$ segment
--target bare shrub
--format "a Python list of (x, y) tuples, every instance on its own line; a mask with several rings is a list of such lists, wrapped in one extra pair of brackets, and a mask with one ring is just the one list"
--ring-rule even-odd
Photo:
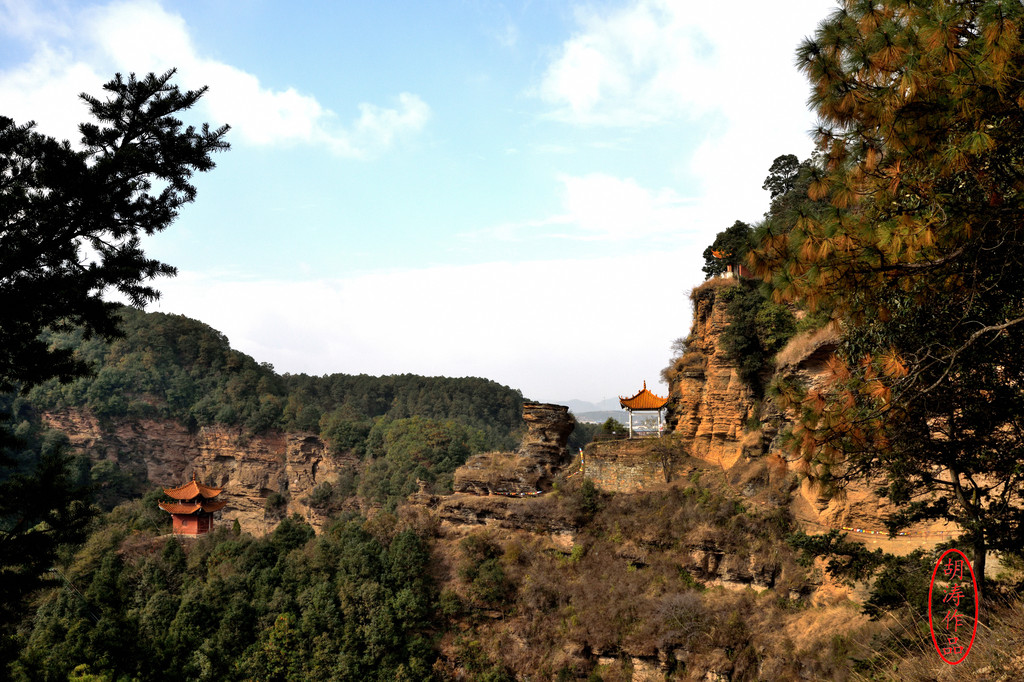
[(709, 618), (700, 594), (690, 591), (678, 593), (670, 593), (664, 596), (654, 609), (654, 617), (661, 625), (661, 638), (658, 646), (665, 649), (675, 648), (696, 649), (699, 642), (705, 644), (709, 639)]
[(837, 342), (840, 337), (839, 333), (832, 324), (815, 330), (809, 330), (795, 335), (775, 357), (775, 366), (780, 369), (791, 366), (796, 366), (823, 345)]

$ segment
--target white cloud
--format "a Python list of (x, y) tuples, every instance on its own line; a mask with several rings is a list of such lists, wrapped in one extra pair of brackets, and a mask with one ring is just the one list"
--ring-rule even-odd
[(805, 105), (808, 84), (792, 65), (796, 46), (834, 6), (833, 0), (796, 0), (783, 4), (746, 0), (731, 5), (726, 16), (721, 5), (673, 0), (633, 0), (624, 6), (607, 10), (581, 9), (577, 11), (578, 31), (559, 47), (534, 93), (550, 106), (547, 116), (575, 126), (606, 129), (662, 126), (666, 135), (696, 143), (696, 148), (680, 165), (687, 176), (699, 179), (687, 188), (694, 201), (688, 221), (711, 220), (701, 227), (712, 235), (735, 219), (756, 220), (767, 206), (766, 194), (759, 189), (773, 158), (784, 152), (806, 157), (813, 147), (807, 134), (814, 120)]
[[(342, 157), (369, 158), (389, 149), (398, 138), (421, 131), (431, 115), (429, 106), (413, 93), (400, 93), (393, 108), (367, 103), (358, 104), (359, 115), (347, 126), (339, 122), (339, 116), (325, 107), (314, 97), (291, 88), (280, 90), (264, 87), (256, 76), (237, 67), (200, 55), (193, 43), (184, 20), (151, 0), (139, 0), (106, 5), (80, 14), (82, 40), (73, 45), (61, 39), (69, 33), (63, 25), (53, 24), (48, 39), (66, 42), (58, 49), (43, 45), (28, 63), (0, 74), (0, 96), (10, 114), (38, 119), (44, 132), (74, 139), (77, 122), (83, 120), (84, 107), (68, 107), (80, 91), (98, 92), (101, 82), (96, 72), (162, 72), (175, 66), (178, 70), (176, 82), (187, 88), (210, 87), (201, 104), (215, 123), (230, 123), (233, 129), (232, 140), (255, 145), (290, 144), (321, 144)], [(42, 30), (31, 14), (18, 14), (24, 35), (35, 34)]]
[(690, 239), (695, 223), (707, 218), (705, 213), (692, 199), (681, 196), (671, 188), (650, 189), (641, 185), (633, 178), (621, 178), (601, 173), (592, 173), (581, 176), (559, 175), (561, 211), (549, 217), (513, 223), (505, 223), (466, 236), (514, 241), (542, 238), (613, 241), (644, 239), (651, 243), (662, 243), (667, 240), (677, 245)]
[(42, 9), (25, 0), (0, 0), (0, 32), (16, 37), (29, 39), (44, 35), (50, 36), (56, 33), (68, 35), (71, 31), (58, 16), (56, 12)]
[(409, 93), (401, 93), (398, 97), (398, 108), (391, 109), (365, 103), (359, 105), (361, 115), (354, 125), (352, 137), (366, 145), (372, 145), (385, 148), (391, 145), (396, 136), (420, 130), (430, 117), (430, 107), (416, 95)]
[(585, 233), (599, 238), (620, 239), (672, 233), (677, 234), (685, 230), (685, 220), (688, 212), (687, 201), (673, 190), (666, 188), (653, 191), (643, 187), (631, 178), (622, 179), (605, 174), (594, 173), (580, 177), (562, 176), (561, 181), (564, 188), (564, 203), (573, 224)]
[(699, 254), (666, 251), (656, 254), (598, 259), (497, 263), (372, 273), (340, 280), (262, 281), (184, 273), (176, 279), (158, 283), (165, 295), (151, 310), (186, 313), (224, 331), (234, 346), (282, 371), (320, 374), (332, 372), (386, 374), (409, 372), (428, 375), (483, 376), (520, 389), (529, 397), (542, 400), (596, 399), (634, 392), (645, 379), (653, 389), (669, 356), (669, 343), (688, 328), (689, 306), (677, 276), (682, 269), (699, 268)]
[(75, 61), (67, 50), (58, 50), (43, 44), (28, 62), (14, 70), (0, 73), (0, 100), (3, 104), (3, 114), (21, 123), (32, 120), (37, 122), (39, 131), (64, 139), (78, 141), (78, 125), (88, 116), (88, 107), (76, 96), (83, 91), (94, 93), (99, 92), (104, 80), (90, 65)]
[[(798, 40), (810, 32), (833, 4), (832, 0), (796, 0), (781, 6), (750, 0), (731, 6), (732, 16), (724, 16), (720, 5), (669, 0), (634, 0), (627, 5), (604, 13), (591, 9), (577, 9), (579, 31), (561, 45), (541, 80), (537, 93), (555, 108), (551, 115), (571, 123), (633, 126), (675, 119), (752, 110), (763, 114), (765, 109), (795, 102), (797, 107), (806, 99), (806, 86), (791, 65)], [(775, 68), (783, 62), (787, 68), (766, 74), (763, 67)]]
[(583, 30), (563, 44), (558, 55), (544, 75), (539, 91), (543, 99), (556, 106), (554, 116), (571, 122), (628, 125), (651, 121), (672, 113), (687, 96), (683, 83), (673, 83), (667, 75), (698, 61), (693, 49), (693, 41), (679, 15), (657, 2), (643, 2), (602, 16), (591, 10), (577, 9), (577, 18)]

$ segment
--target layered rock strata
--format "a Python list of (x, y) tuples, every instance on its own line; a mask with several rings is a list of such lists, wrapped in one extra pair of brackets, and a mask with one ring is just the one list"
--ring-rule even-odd
[[(759, 462), (771, 473), (770, 479), (776, 484), (805, 470), (801, 462), (789, 462), (782, 446), (781, 435), (797, 416), (780, 412), (771, 400), (761, 400), (740, 377), (738, 364), (726, 354), (720, 338), (730, 323), (728, 307), (719, 292), (737, 284), (727, 280), (711, 280), (695, 291), (693, 321), (684, 356), (674, 361), (667, 419), (672, 444), (679, 452), (724, 469), (739, 481)], [(882, 518), (890, 511), (867, 485), (851, 485), (838, 497), (826, 497), (808, 477), (800, 475), (792, 507), (793, 514), (811, 533), (841, 527), (882, 530)], [(591, 444), (585, 449), (586, 474), (604, 489), (627, 493), (647, 489), (665, 482), (654, 443), (642, 441), (613, 441)], [(826, 361), (836, 348), (837, 336), (825, 329), (796, 336), (780, 354), (777, 373), (811, 388), (821, 384), (826, 374)], [(945, 538), (953, 529), (938, 523), (914, 527), (906, 538), (884, 542), (886, 550), (901, 553)], [(869, 536), (868, 544), (881, 544), (881, 537)]]
[(745, 438), (744, 428), (748, 419), (756, 413), (758, 401), (750, 388), (740, 377), (737, 363), (727, 356), (720, 342), (721, 335), (730, 322), (725, 302), (712, 290), (709, 295), (700, 297), (695, 301), (692, 327), (687, 346), (687, 353), (683, 356), (677, 382), (670, 387), (669, 427), (685, 442), (687, 454), (727, 469), (734, 465), (751, 445)]
[[(587, 444), (582, 460), (582, 470), (585, 477), (590, 479), (604, 491), (631, 493), (650, 489), (666, 482), (663, 467), (650, 447), (655, 441), (644, 439), (635, 440), (598, 441)], [(673, 467), (673, 474), (678, 475), (677, 467)]]
[[(313, 434), (272, 432), (258, 435), (243, 435), (241, 430), (222, 426), (203, 427), (192, 433), (177, 422), (151, 419), (119, 420), (104, 424), (84, 409), (43, 414), (49, 426), (67, 433), (73, 449), (95, 460), (111, 460), (122, 468), (143, 476), (156, 485), (172, 487), (189, 480), (194, 473), (199, 482), (224, 489), (222, 496), (228, 503), (223, 512), (219, 512), (215, 523), (231, 523), (237, 519), (243, 530), (255, 534), (262, 534), (273, 528), (283, 516), (298, 513), (319, 530), (325, 520), (305, 503), (305, 499), (317, 484), (336, 478), (340, 468), (352, 463), (329, 456), (326, 444)], [(283, 505), (268, 508), (267, 500), (275, 492), (283, 497)]]

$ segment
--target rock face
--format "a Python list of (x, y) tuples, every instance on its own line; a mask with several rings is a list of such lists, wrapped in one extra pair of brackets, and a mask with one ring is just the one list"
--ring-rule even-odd
[(736, 463), (750, 444), (745, 438), (744, 424), (756, 411), (757, 401), (750, 388), (740, 378), (736, 363), (727, 357), (720, 343), (721, 334), (729, 323), (726, 303), (712, 290), (710, 296), (699, 297), (695, 303), (693, 322), (686, 353), (682, 358), (678, 382), (670, 387), (669, 427), (685, 441), (685, 449), (692, 456), (728, 469)]
[(479, 526), (488, 526), (533, 532), (539, 535), (565, 541), (566, 546), (571, 549), (575, 528), (573, 521), (554, 504), (547, 504), (545, 499), (520, 499), (500, 495), (484, 496), (469, 494), (456, 493), (436, 499), (435, 508), (444, 529), (461, 528), (461, 533)]
[[(674, 443), (683, 453), (726, 470), (735, 480), (744, 479), (760, 462), (773, 472), (770, 479), (778, 481), (793, 473), (800, 463), (787, 461), (779, 436), (785, 427), (792, 424), (796, 415), (781, 413), (771, 400), (760, 400), (740, 378), (737, 364), (726, 355), (720, 338), (730, 322), (726, 303), (719, 294), (724, 287), (736, 286), (732, 280), (712, 280), (696, 290), (692, 327), (684, 355), (671, 367), (670, 397), (667, 421)], [(805, 477), (796, 491), (792, 509), (794, 516), (812, 532), (844, 527), (882, 530), (882, 518), (890, 510), (865, 484), (850, 485), (841, 497), (827, 498)], [(664, 481), (651, 446), (641, 440), (589, 444), (585, 452), (586, 475), (604, 489), (625, 492), (644, 490)], [(827, 360), (836, 347), (837, 337), (825, 329), (795, 337), (779, 356), (785, 359), (776, 371), (811, 387), (824, 381)], [(906, 552), (916, 546), (943, 539), (953, 530), (940, 523), (910, 528), (915, 536), (926, 535), (928, 539), (893, 547), (889, 551)]]
[[(693, 323), (687, 343), (687, 352), (677, 363), (674, 382), (670, 387), (671, 400), (668, 421), (686, 454), (728, 470), (745, 468), (752, 458), (765, 457), (785, 471), (796, 465), (786, 462), (778, 435), (786, 425), (792, 423), (794, 415), (780, 413), (771, 400), (760, 401), (739, 376), (737, 364), (726, 355), (721, 342), (722, 333), (730, 322), (726, 303), (719, 294), (723, 286), (735, 286), (730, 282), (713, 282), (706, 283), (695, 300)], [(806, 478), (801, 484), (794, 502), (793, 512), (800, 521), (813, 527), (828, 528), (846, 526), (879, 527), (884, 505), (864, 486), (851, 486), (844, 497), (831, 499), (821, 496)], [(820, 333), (803, 341), (803, 351), (795, 355), (791, 362), (778, 370), (808, 386), (819, 384), (824, 378), (826, 361), (835, 348), (835, 336)], [(761, 416), (756, 424), (749, 423), (753, 415)]]
[(528, 494), (546, 490), (549, 486), (554, 472), (565, 463), (568, 456), (566, 445), (570, 434), (575, 426), (575, 420), (566, 406), (537, 403), (523, 403), (523, 418), (527, 426), (527, 431), (518, 449), (514, 452), (494, 452), (475, 455), (455, 471), (453, 491), (480, 495), (495, 494)]
[[(70, 410), (42, 415), (50, 426), (68, 433), (73, 448), (95, 460), (112, 460), (123, 468), (144, 476), (157, 485), (172, 487), (188, 481), (194, 472), (199, 482), (224, 489), (220, 497), (229, 503), (214, 521), (220, 525), (238, 520), (243, 530), (255, 534), (262, 534), (272, 529), (283, 516), (298, 513), (319, 530), (325, 520), (303, 501), (318, 483), (334, 479), (347, 461), (329, 456), (326, 444), (313, 434), (272, 432), (255, 436), (243, 436), (240, 430), (221, 426), (203, 427), (193, 434), (176, 422), (165, 420), (123, 420), (104, 425), (86, 410)], [(283, 506), (267, 509), (267, 499), (274, 492), (287, 498)]]
[(562, 464), (567, 454), (566, 446), (570, 435), (575, 427), (575, 421), (567, 406), (537, 403), (524, 403), (523, 408), (523, 419), (527, 426), (527, 431), (517, 451), (521, 456), (528, 457), (543, 465), (554, 466)]
[[(582, 460), (582, 470), (585, 477), (590, 479), (603, 490), (628, 493), (637, 492), (665, 483), (665, 478), (662, 466), (653, 455), (649, 447), (655, 440), (638, 439), (629, 440), (595, 441), (586, 446)], [(676, 476), (685, 476), (688, 471), (680, 472), (678, 467), (672, 467)]]

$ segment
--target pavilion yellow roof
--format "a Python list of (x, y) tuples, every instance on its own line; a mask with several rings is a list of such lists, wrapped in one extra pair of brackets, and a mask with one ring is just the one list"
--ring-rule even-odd
[(221, 493), (223, 489), (209, 487), (199, 483), (195, 480), (195, 476), (193, 473), (193, 480), (186, 484), (178, 487), (164, 489), (164, 493), (170, 497), (179, 500), (191, 500), (199, 496), (209, 499), (215, 497)]
[(668, 399), (657, 396), (648, 390), (644, 380), (643, 389), (633, 396), (627, 398), (620, 396), (619, 401), (621, 407), (631, 410), (658, 410), (666, 405)]

